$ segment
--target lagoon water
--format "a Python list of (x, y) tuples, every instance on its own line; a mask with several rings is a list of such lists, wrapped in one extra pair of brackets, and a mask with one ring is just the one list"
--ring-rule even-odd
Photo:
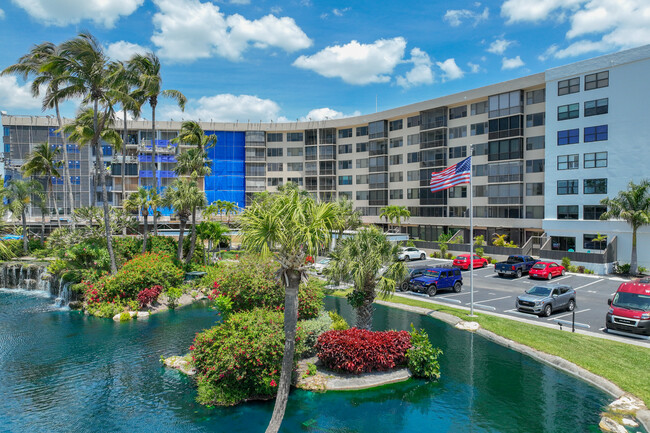
[[(43, 292), (0, 289), (0, 432), (263, 432), (272, 413), (273, 402), (249, 403), (229, 408), (205, 408), (195, 402), (196, 392), (191, 380), (176, 371), (161, 367), (160, 356), (186, 353), (195, 333), (214, 324), (217, 316), (203, 304), (158, 314), (146, 320), (117, 323), (54, 307), (53, 299)], [(599, 411), (613, 399), (602, 392), (581, 381), (515, 352), (427, 317), (378, 306), (374, 318), (374, 329), (410, 329), (410, 324), (426, 329), (434, 344), (445, 350), (441, 360), (442, 379), (432, 383), (416, 380), (365, 391), (316, 393), (293, 390), (281, 432), (395, 433), (404, 432), (598, 432)], [(351, 321), (351, 311), (343, 299), (327, 298), (327, 309), (336, 309)]]

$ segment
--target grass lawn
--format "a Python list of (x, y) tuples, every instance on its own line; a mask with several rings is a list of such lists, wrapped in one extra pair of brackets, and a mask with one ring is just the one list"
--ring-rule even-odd
[[(604, 339), (547, 328), (494, 316), (477, 313), (478, 317), (470, 318), (467, 311), (407, 298), (393, 297), (385, 300), (392, 303), (415, 306), (451, 314), (468, 321), (476, 321), (485, 329), (499, 335), (549, 354), (561, 357), (593, 373), (608, 379), (622, 389), (639, 397), (650, 406), (650, 349)], [(344, 297), (349, 291), (338, 290), (327, 293), (334, 296)]]

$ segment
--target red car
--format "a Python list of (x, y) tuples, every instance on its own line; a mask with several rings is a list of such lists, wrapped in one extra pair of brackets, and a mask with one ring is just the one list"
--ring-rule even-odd
[[(464, 270), (468, 270), (470, 266), (469, 254), (459, 254), (453, 261), (453, 266)], [(488, 263), (486, 259), (481, 257), (477, 255), (474, 255), (473, 265), (475, 269), (480, 268), (487, 267)]]
[(565, 268), (561, 265), (554, 262), (538, 262), (529, 270), (529, 278), (541, 278), (549, 280), (556, 276), (560, 276), (565, 275)]

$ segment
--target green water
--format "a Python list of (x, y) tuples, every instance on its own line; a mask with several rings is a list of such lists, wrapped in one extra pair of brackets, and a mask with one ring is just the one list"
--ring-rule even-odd
[[(250, 403), (230, 408), (205, 408), (195, 403), (195, 390), (190, 380), (176, 371), (161, 367), (159, 357), (185, 353), (195, 333), (215, 323), (215, 313), (199, 305), (156, 315), (147, 320), (119, 323), (54, 308), (52, 299), (40, 293), (0, 290), (0, 432), (263, 432), (272, 412), (272, 402)], [(377, 306), (374, 322), (375, 329), (409, 329), (411, 323), (427, 330), (434, 344), (445, 350), (441, 361), (442, 379), (434, 383), (412, 380), (367, 391), (316, 393), (292, 391), (282, 432), (583, 432), (598, 431), (599, 412), (612, 398), (583, 382), (467, 332), (461, 332), (430, 318)], [(350, 310), (344, 300), (331, 298), (326, 301), (329, 309), (337, 309), (348, 319), (352, 319)]]

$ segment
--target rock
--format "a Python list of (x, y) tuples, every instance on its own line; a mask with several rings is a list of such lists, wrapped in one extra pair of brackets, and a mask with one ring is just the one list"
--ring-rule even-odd
[(631, 395), (628, 394), (623, 396), (611, 403), (608, 407), (611, 411), (631, 412), (635, 412), (641, 409), (645, 408), (643, 401)]
[(629, 418), (623, 418), (622, 421), (623, 425), (633, 427), (637, 427), (640, 425), (637, 422)]
[(184, 357), (178, 356), (172, 356), (164, 359), (164, 364), (171, 368), (177, 369), (183, 373), (190, 376), (196, 374), (196, 369), (191, 366), (190, 362), (184, 359)]
[(148, 312), (139, 311), (138, 313), (137, 311), (137, 318), (140, 319), (148, 319), (150, 315), (150, 313)]
[(599, 426), (601, 430), (605, 432), (622, 433), (627, 433), (627, 430), (621, 425), (616, 422), (610, 418), (606, 417), (602, 417)]
[(454, 326), (458, 329), (474, 332), (478, 330), (480, 326), (478, 322), (473, 322), (461, 321)]
[(137, 316), (137, 312), (134, 311), (130, 311), (128, 312), (131, 318), (133, 318)]
[(123, 313), (119, 313), (114, 316), (113, 315), (113, 320), (118, 322), (127, 321), (131, 320), (133, 316), (128, 312), (121, 312)]
[(73, 310), (79, 310), (83, 308), (83, 303), (79, 301), (73, 301), (69, 303), (69, 308)]

